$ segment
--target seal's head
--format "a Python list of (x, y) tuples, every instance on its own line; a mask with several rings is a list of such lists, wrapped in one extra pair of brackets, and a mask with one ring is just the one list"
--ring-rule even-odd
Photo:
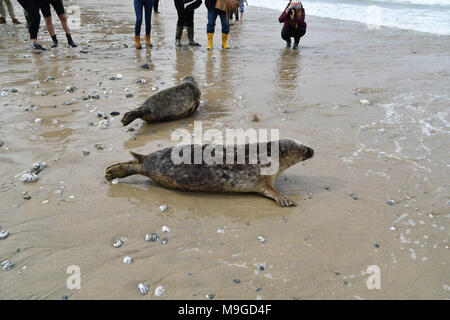
[(136, 111), (128, 111), (130, 112), (126, 112), (121, 120), (121, 123), (124, 125), (122, 126), (126, 126), (132, 122), (140, 116), (140, 113)]
[(190, 82), (197, 86), (198, 86), (198, 85), (194, 77), (192, 76), (187, 76), (183, 78), (182, 82)]
[(302, 144), (294, 140), (288, 139), (282, 139), (279, 143), (279, 154), (281, 167), (287, 168), (299, 162), (307, 160), (313, 157), (314, 153), (313, 149)]

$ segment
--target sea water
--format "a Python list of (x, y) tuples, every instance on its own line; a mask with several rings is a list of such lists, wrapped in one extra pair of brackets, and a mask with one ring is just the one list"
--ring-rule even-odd
[[(441, 35), (450, 35), (450, 0), (320, 0), (316, 1), (308, 0), (302, 1), (307, 15), (350, 21), (355, 21), (367, 24), (368, 28), (391, 27), (430, 33)], [(249, 5), (264, 7), (282, 11), (286, 6), (289, 1), (283, 0), (247, 0)]]

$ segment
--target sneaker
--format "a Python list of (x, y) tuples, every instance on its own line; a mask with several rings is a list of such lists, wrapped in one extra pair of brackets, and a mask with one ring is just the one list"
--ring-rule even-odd
[(30, 45), (32, 50), (36, 52), (40, 52), (45, 51), (47, 50), (41, 46), (41, 45), (37, 43), (34, 43)]
[(290, 48), (291, 46), (291, 42), (290, 41), (286, 41), (286, 48)]
[(294, 50), (298, 50), (298, 43), (294, 43), (293, 47), (291, 48)]

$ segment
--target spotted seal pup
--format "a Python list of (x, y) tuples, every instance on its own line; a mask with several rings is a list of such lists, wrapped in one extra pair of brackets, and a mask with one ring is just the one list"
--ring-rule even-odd
[(163, 121), (180, 119), (188, 116), (194, 113), (197, 109), (200, 102), (201, 92), (195, 79), (191, 76), (186, 76), (179, 85), (163, 90), (149, 97), (142, 105), (142, 106), (132, 111), (125, 113), (121, 121), (125, 127), (139, 117), (149, 123)]
[[(207, 164), (203, 158), (201, 164), (188, 164), (184, 163), (174, 164), (172, 154), (174, 147), (166, 148), (152, 153), (146, 156), (131, 152), (135, 160), (112, 165), (105, 169), (105, 179), (111, 180), (136, 174), (140, 174), (148, 177), (167, 188), (184, 191), (229, 192), (253, 192), (275, 200), (280, 207), (295, 206), (295, 202), (279, 193), (273, 186), (274, 179), (289, 167), (299, 162), (312, 158), (314, 154), (314, 150), (291, 139), (283, 139), (278, 141), (278, 160), (275, 172), (267, 175), (261, 174), (263, 168), (268, 168), (270, 164), (262, 161), (260, 155), (255, 162), (249, 161), (249, 150), (257, 150), (259, 156), (261, 150), (267, 150), (267, 158), (277, 153), (272, 152), (272, 142), (236, 146), (229, 152), (234, 159), (234, 164), (227, 164), (225, 160), (222, 164)], [(201, 152), (205, 152), (206, 148), (212, 145), (187, 145), (186, 150), (190, 151), (191, 163), (194, 163), (195, 148), (201, 148)], [(245, 147), (245, 164), (237, 164), (239, 159), (238, 154), (240, 147)], [(222, 152), (222, 160), (226, 159), (226, 146), (216, 146), (217, 153)], [(184, 150), (178, 151), (180, 155), (184, 154)]]

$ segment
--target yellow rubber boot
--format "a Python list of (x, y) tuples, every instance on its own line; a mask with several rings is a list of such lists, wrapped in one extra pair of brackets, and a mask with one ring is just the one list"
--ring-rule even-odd
[(222, 33), (222, 48), (227, 49), (229, 49), (228, 43), (227, 42), (228, 38), (228, 34)]
[(207, 51), (208, 50), (212, 50), (213, 46), (213, 41), (214, 33), (207, 33), (208, 39)]
[(135, 36), (134, 41), (135, 39), (135, 48), (138, 49), (142, 49), (140, 38), (140, 36)]
[(151, 40), (150, 42), (151, 37), (150, 35), (146, 35), (145, 37), (146, 47), (152, 47)]

